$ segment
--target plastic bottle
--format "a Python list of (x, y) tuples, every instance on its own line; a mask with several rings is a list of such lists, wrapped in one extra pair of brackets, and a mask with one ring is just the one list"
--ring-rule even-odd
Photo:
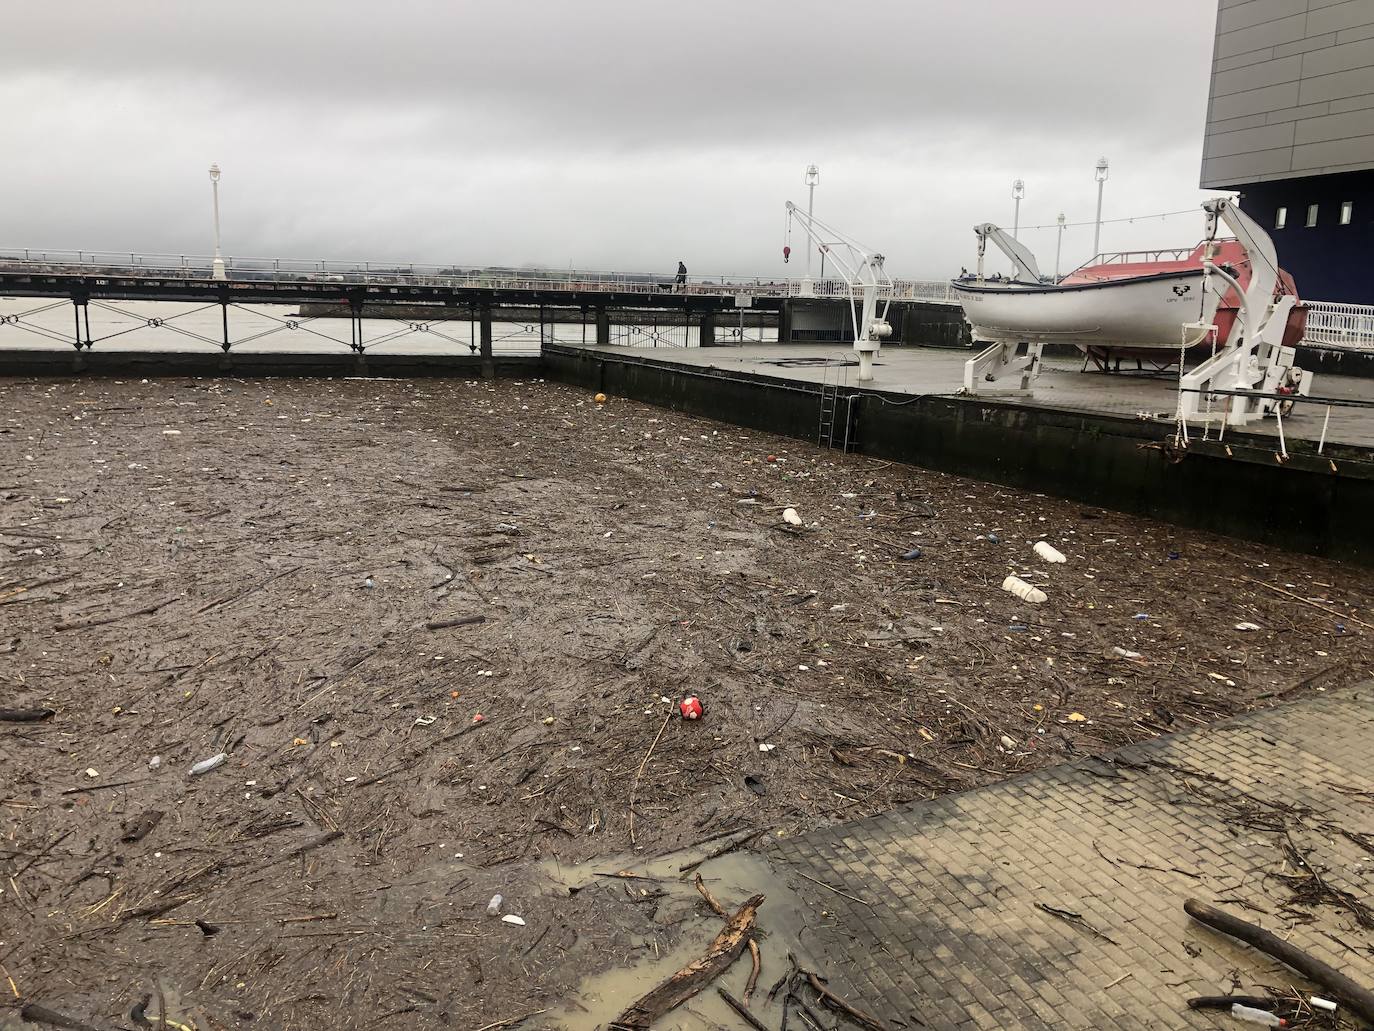
[(1002, 585), (1003, 590), (1013, 594), (1020, 599), (1027, 602), (1038, 604), (1047, 600), (1047, 595), (1042, 591), (1014, 575), (1009, 575), (1004, 581)]
[(1271, 1012), (1246, 1006), (1236, 1003), (1231, 1006), (1231, 1015), (1237, 1019), (1269, 1027), (1287, 1027), (1287, 1021)]
[(1040, 557), (1049, 563), (1064, 563), (1067, 561), (1065, 556), (1055, 548), (1045, 541), (1039, 541), (1034, 546), (1033, 550)]
[(221, 752), (213, 756), (195, 763), (189, 770), (189, 776), (195, 776), (210, 772), (222, 765), (227, 761), (228, 757), (226, 753)]
[(495, 916), (499, 915), (501, 906), (503, 901), (503, 896), (498, 893), (493, 896), (487, 906), (486, 911), (489, 916)]

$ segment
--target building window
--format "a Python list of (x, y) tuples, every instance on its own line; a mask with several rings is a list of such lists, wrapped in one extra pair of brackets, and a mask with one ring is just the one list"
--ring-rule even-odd
[(1287, 211), (1287, 207), (1279, 206), (1276, 211), (1274, 227), (1279, 230), (1283, 229), (1286, 225)]
[(1353, 201), (1345, 201), (1341, 203), (1340, 216), (1340, 225), (1346, 225), (1350, 224), (1353, 213)]
[(1306, 227), (1316, 227), (1318, 220), (1318, 212), (1319, 208), (1317, 204), (1312, 204), (1307, 207)]

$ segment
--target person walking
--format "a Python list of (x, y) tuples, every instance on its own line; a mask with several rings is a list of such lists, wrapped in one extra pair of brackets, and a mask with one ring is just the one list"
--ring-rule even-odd
[(678, 266), (676, 277), (676, 283), (679, 290), (685, 292), (687, 279), (687, 269), (684, 262), (680, 260)]

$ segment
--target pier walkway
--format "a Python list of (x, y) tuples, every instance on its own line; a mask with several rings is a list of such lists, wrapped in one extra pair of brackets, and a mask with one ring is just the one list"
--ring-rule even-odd
[[(1046, 358), (1031, 395), (996, 394), (996, 401), (1030, 407), (1134, 418), (1171, 425), (1177, 402), (1177, 375), (1172, 371), (1156, 375), (1083, 372), (1081, 358)], [(692, 369), (714, 369), (729, 373), (773, 377), (814, 386), (839, 383), (841, 387), (856, 388), (857, 360), (851, 348), (842, 344), (790, 344), (753, 344), (724, 348), (660, 348), (630, 351), (616, 346), (586, 346), (589, 353), (650, 359)], [(874, 381), (864, 387), (914, 396), (953, 396), (962, 389), (964, 362), (972, 355), (968, 350), (904, 346), (884, 348), (876, 362)], [(1328, 442), (1374, 448), (1374, 408), (1333, 406), (1326, 428)], [(1365, 378), (1318, 373), (1314, 395), (1356, 401), (1374, 398), (1374, 382)], [(1282, 424), (1288, 440), (1320, 440), (1327, 406), (1304, 400)], [(1272, 418), (1246, 425), (1246, 434), (1258, 433), (1277, 438), (1278, 426)], [(1351, 355), (1344, 359), (1353, 363), (1364, 359)]]

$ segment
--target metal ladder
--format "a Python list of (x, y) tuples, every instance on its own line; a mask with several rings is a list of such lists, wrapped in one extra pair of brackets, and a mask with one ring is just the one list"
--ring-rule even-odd
[[(843, 361), (834, 366), (835, 374), (832, 381), (831, 372), (832, 366), (828, 363), (824, 366), (819, 398), (818, 445), (831, 449), (836, 448), (836, 420), (839, 407), (841, 385), (847, 384), (847, 366)], [(838, 445), (848, 451), (847, 427)]]

